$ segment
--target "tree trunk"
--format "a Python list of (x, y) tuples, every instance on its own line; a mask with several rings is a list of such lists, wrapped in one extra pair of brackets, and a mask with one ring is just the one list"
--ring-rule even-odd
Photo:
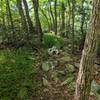
[(21, 0), (17, 0), (17, 5), (19, 12), (19, 14), (21, 18), (22, 30), (24, 30), (25, 33), (28, 33), (28, 27), (26, 19), (24, 13), (22, 6), (22, 4)]
[(51, 30), (52, 28), (54, 32), (54, 29), (55, 25), (54, 27), (55, 22), (54, 24), (55, 21), (52, 9), (51, 0), (48, 0), (49, 4), (50, 9), (49, 7), (51, 17), (52, 19), (52, 25), (51, 28), (52, 26)]
[(97, 46), (97, 38), (100, 31), (100, 0), (93, 0), (93, 5), (92, 18), (89, 30), (86, 36), (85, 44), (84, 47), (81, 60), (80, 65), (78, 76), (76, 84), (75, 99), (73, 100), (89, 100), (89, 96), (91, 88), (91, 82), (93, 78), (93, 70), (94, 62), (96, 54)]
[(44, 11), (44, 10), (40, 8), (40, 10), (45, 18), (48, 24), (48, 31), (50, 31), (50, 25), (48, 17)]
[(9, 0), (6, 0), (6, 4), (8, 12), (11, 25), (12, 31), (13, 35), (14, 33), (14, 26), (12, 16), (10, 7)]
[[(69, 8), (68, 13), (68, 22), (66, 22), (67, 26), (66, 24), (67, 27), (66, 28), (66, 30), (68, 30), (67, 38), (68, 37), (69, 39), (69, 34), (71, 34), (71, 5), (70, 0), (66, 1), (68, 2), (68, 10)], [(66, 19), (66, 21), (67, 21), (67, 20)], [(68, 23), (69, 24), (67, 24), (67, 23)]]
[(39, 10), (38, 12), (39, 4), (39, 0), (32, 0), (34, 8), (35, 21), (36, 29), (36, 31), (39, 35), (41, 41), (42, 39), (43, 34), (41, 25), (39, 17)]
[(62, 18), (62, 28), (61, 29), (62, 31), (65, 30), (65, 5), (63, 0), (61, 5), (62, 11), (62, 16), (61, 14)]
[(49, 31), (53, 30), (52, 29), (52, 24), (53, 26), (52, 19), (50, 12), (50, 7), (48, 7), (48, 14), (50, 26)]
[[(61, 23), (62, 25), (61, 20), (62, 22), (61, 15), (61, 10), (59, 8), (58, 15), (58, 23), (57, 21), (58, 25), (59, 33), (62, 29), (62, 27)], [(59, 7), (61, 6), (61, 0), (58, 1)]]
[[(7, 22), (7, 26), (9, 26), (10, 24), (9, 18), (8, 7), (6, 5), (6, 16)], [(9, 27), (7, 27), (7, 28), (8, 28)]]
[(84, 45), (85, 37), (86, 36), (84, 28), (85, 16), (86, 16), (85, 12), (84, 5), (85, 0), (82, 0), (81, 11), (81, 17), (82, 15), (81, 20), (81, 31), (82, 35), (81, 36), (81, 40), (80, 47), (78, 47), (82, 50)]
[(76, 1), (74, 0), (72, 0), (72, 53), (74, 53), (74, 37), (75, 27), (74, 23), (75, 25), (75, 5)]
[(57, 0), (55, 0), (54, 7), (55, 19), (54, 24), (55, 28), (54, 26), (55, 30), (54, 28), (56, 36), (57, 34)]
[(34, 33), (35, 32), (32, 21), (31, 20), (29, 13), (28, 5), (26, 0), (23, 0), (23, 2), (25, 9), (26, 17), (28, 25), (28, 29), (30, 33)]
[(1, 0), (1, 9), (2, 19), (2, 23), (3, 29), (6, 29), (5, 18), (4, 9), (3, 4), (4, 4), (3, 0)]

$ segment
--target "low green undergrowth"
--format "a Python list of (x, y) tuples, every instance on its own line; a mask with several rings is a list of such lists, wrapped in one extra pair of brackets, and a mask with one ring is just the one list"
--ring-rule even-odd
[(36, 83), (34, 79), (34, 77), (37, 71), (33, 68), (32, 63), (33, 65), (33, 60), (29, 58), (33, 57), (32, 56), (32, 50), (24, 49), (15, 50), (11, 50), (7, 49), (9, 50), (1, 50), (0, 53), (0, 100), (29, 100), (29, 96), (32, 89), (35, 84), (36, 86)]
[(56, 47), (59, 49), (59, 48), (63, 47), (64, 43), (64, 41), (62, 37), (58, 36), (57, 36), (53, 33), (45, 33), (43, 37), (43, 42), (44, 46), (48, 48), (49, 47), (55, 46)]

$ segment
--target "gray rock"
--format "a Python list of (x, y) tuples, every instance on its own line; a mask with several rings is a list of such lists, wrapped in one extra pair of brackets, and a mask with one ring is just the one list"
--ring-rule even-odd
[(50, 67), (50, 64), (47, 62), (43, 62), (42, 65), (42, 70), (45, 71), (49, 71)]
[(74, 65), (75, 63), (75, 67), (79, 68), (80, 64), (81, 63), (76, 63), (75, 61)]
[(48, 80), (47, 79), (43, 77), (42, 80), (43, 80), (43, 84), (44, 86), (48, 86), (49, 84)]
[(97, 69), (99, 69), (100, 67), (100, 65), (96, 64), (93, 66)]
[(94, 79), (91, 84), (91, 92), (93, 92), (95, 94), (96, 98), (96, 100), (100, 100), (100, 93), (98, 93), (100, 90), (100, 86)]

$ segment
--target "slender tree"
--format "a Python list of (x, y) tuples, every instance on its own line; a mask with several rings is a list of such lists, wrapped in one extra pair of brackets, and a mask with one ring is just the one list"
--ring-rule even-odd
[[(50, 12), (50, 5), (47, 10), (48, 10), (48, 14), (49, 22), (50, 26), (49, 31), (52, 30), (52, 26), (53, 22), (52, 24), (52, 18)], [(49, 3), (48, 2), (48, 4), (49, 4)]]
[(48, 0), (49, 4), (49, 9), (52, 21), (52, 25), (51, 25), (54, 32), (55, 25), (54, 27), (55, 23), (55, 20), (52, 9), (52, 4), (51, 6), (52, 0)]
[(17, 0), (17, 5), (19, 12), (19, 14), (21, 18), (22, 30), (26, 33), (28, 33), (28, 27), (26, 19), (22, 6), (22, 1), (21, 0)]
[(62, 0), (61, 4), (62, 12), (61, 14), (62, 18), (62, 24), (61, 29), (64, 30), (65, 28), (65, 5), (63, 0)]
[(5, 16), (3, 4), (4, 4), (3, 0), (1, 0), (1, 8), (2, 20), (2, 24), (4, 29), (6, 25), (5, 24)]
[[(70, 32), (71, 28), (71, 4), (70, 0), (68, 0), (68, 10), (69, 8), (68, 13), (68, 22), (66, 22), (67, 26), (66, 24), (67, 27), (66, 30), (68, 30), (68, 33), (72, 33)], [(68, 24), (67, 25), (67, 23), (68, 23)]]
[(43, 34), (41, 25), (39, 15), (39, 0), (32, 0), (34, 8), (34, 11), (35, 19), (36, 31), (39, 35), (40, 36), (40, 40), (42, 40), (42, 38)]
[(100, 0), (93, 0), (93, 5), (92, 18), (90, 23), (90, 27), (88, 33), (87, 32), (84, 48), (82, 53), (82, 57), (81, 59), (79, 71), (77, 80), (76, 84), (75, 99), (73, 100), (89, 100), (89, 96), (91, 88), (91, 82), (93, 78), (93, 69), (95, 57), (96, 55), (98, 35), (100, 32)]
[(81, 38), (80, 49), (83, 49), (85, 38), (85, 34), (86, 36), (84, 29), (85, 17), (86, 16), (84, 6), (85, 0), (82, 0), (81, 5), (81, 28), (80, 26), (81, 30), (81, 34), (82, 32)]
[(29, 14), (29, 10), (28, 5), (26, 0), (23, 0), (23, 3), (25, 8), (26, 18), (27, 20), (29, 33), (34, 33), (35, 30), (34, 29), (32, 21)]
[(14, 27), (13, 20), (10, 7), (9, 0), (6, 0), (6, 4), (8, 13), (11, 26), (12, 30), (13, 35), (14, 33)]
[(54, 26), (55, 30), (54, 28), (55, 34), (57, 34), (57, 0), (55, 0), (54, 5), (54, 13), (55, 17)]
[(44, 10), (40, 8), (40, 10), (45, 18), (47, 22), (48, 26), (48, 31), (50, 31), (50, 23), (48, 17), (44, 11)]
[(6, 23), (7, 21), (6, 25), (9, 26), (10, 26), (9, 15), (8, 11), (8, 7), (6, 5), (6, 21), (7, 19)]
[(74, 39), (75, 27), (75, 5), (76, 1), (74, 0), (72, 0), (72, 53), (74, 53)]
[[(59, 9), (58, 14), (58, 22), (57, 20), (59, 30), (62, 30), (62, 22), (61, 24), (62, 20), (62, 16), (61, 15), (62, 11), (63, 10)], [(62, 4), (61, 0), (58, 0), (58, 5), (60, 9), (61, 6), (61, 2)]]

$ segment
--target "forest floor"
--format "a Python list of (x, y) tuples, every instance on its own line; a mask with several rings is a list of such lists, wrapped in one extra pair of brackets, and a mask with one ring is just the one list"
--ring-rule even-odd
[[(49, 55), (47, 51), (47, 49), (42, 48), (38, 50), (34, 50), (31, 48), (27, 48), (25, 47), (17, 49), (8, 49), (0, 50), (0, 100), (73, 100), (74, 97), (75, 87), (76, 78), (78, 71), (80, 59), (81, 56), (79, 55), (74, 55), (74, 56), (69, 53), (69, 50), (66, 46), (63, 50), (62, 49), (58, 55)], [(100, 96), (100, 90), (98, 90), (99, 94), (97, 94), (98, 97), (96, 99), (96, 96), (95, 91), (91, 92), (90, 99), (91, 100), (97, 100)], [(99, 74), (95, 79), (95, 82), (98, 83), (99, 88), (100, 89), (100, 78)], [(96, 72), (97, 74), (99, 70), (100, 72), (100, 65), (96, 65)], [(97, 62), (100, 63), (100, 58), (97, 58)]]

